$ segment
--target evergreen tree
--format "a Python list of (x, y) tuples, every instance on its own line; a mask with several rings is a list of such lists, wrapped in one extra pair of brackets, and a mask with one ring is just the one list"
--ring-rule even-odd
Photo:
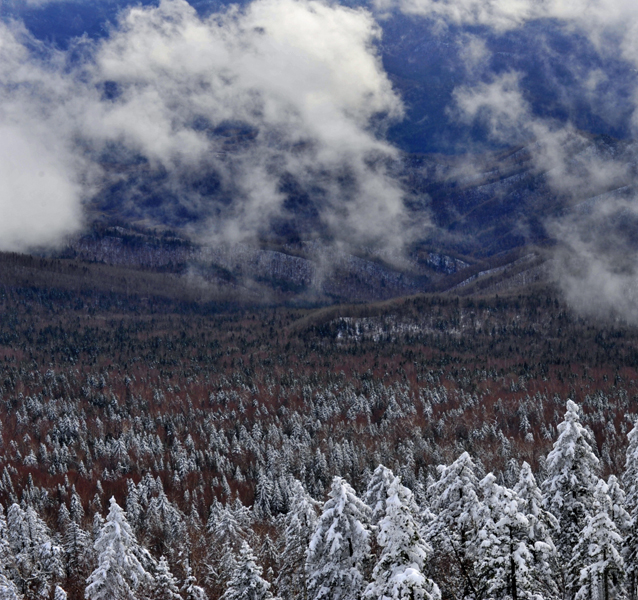
[(629, 520), (623, 546), (623, 555), (627, 579), (627, 589), (630, 600), (636, 600), (638, 596), (638, 471), (638, 420), (628, 435), (628, 446), (626, 452), (625, 468), (622, 478), (626, 494), (626, 510), (629, 516)]
[(5, 574), (0, 570), (0, 600), (21, 600), (22, 597), (19, 593), (17, 588), (13, 582), (7, 578)]
[(60, 586), (56, 585), (54, 591), (53, 600), (67, 600), (67, 595), (66, 591), (62, 588)]
[(255, 501), (253, 507), (254, 514), (259, 520), (266, 521), (270, 519), (272, 515), (271, 506), (273, 499), (273, 495), (274, 485), (270, 475), (262, 468), (258, 474), (255, 492)]
[[(0, 575), (6, 576), (10, 572), (15, 572), (15, 567), (13, 554), (8, 539), (8, 526), (4, 514), (4, 510), (0, 502)], [(16, 585), (11, 582), (3, 584), (5, 587), (14, 589)]]
[(412, 492), (400, 483), (400, 479), (396, 476), (387, 490), (387, 498), (383, 503), (385, 507), (385, 515), (380, 521), (378, 531), (378, 543), (382, 550), (380, 558), (373, 570), (373, 581), (367, 586), (364, 596), (365, 600), (440, 600), (440, 589), (424, 573), (426, 561), (431, 549), (420, 534), (413, 510)]
[(266, 532), (263, 537), (263, 540), (260, 546), (258, 554), (258, 560), (260, 564), (265, 571), (266, 578), (273, 581), (275, 574), (280, 572), (280, 550), (277, 545), (272, 539), (269, 533)]
[(628, 532), (631, 523), (631, 519), (626, 509), (626, 495), (615, 475), (609, 475), (607, 483), (607, 494), (611, 503), (611, 507), (610, 516), (623, 537)]
[(363, 500), (371, 509), (371, 524), (376, 526), (385, 515), (386, 501), (388, 497), (388, 490), (394, 481), (395, 477), (391, 470), (380, 464), (373, 473), (366, 490)]
[[(63, 503), (60, 510), (59, 522), (62, 535), (62, 546), (65, 560), (67, 589), (74, 592), (83, 584), (90, 573), (93, 560), (93, 546), (90, 534), (84, 530), (66, 509)], [(73, 514), (78, 517), (77, 508)]]
[(257, 565), (255, 557), (249, 545), (245, 542), (243, 542), (238, 556), (236, 560), (236, 566), (228, 582), (226, 591), (220, 600), (267, 600), (273, 597), (269, 590), (270, 584), (261, 577), (262, 569)]
[(368, 524), (370, 513), (369, 507), (359, 499), (346, 481), (339, 477), (334, 477), (328, 500), (325, 504), (309, 546), (306, 564), (309, 598), (316, 600), (354, 600), (359, 598), (364, 586), (363, 574), (370, 547)]
[(594, 493), (598, 480), (599, 462), (592, 450), (594, 443), (589, 432), (581, 425), (578, 406), (569, 399), (564, 420), (558, 427), (559, 436), (546, 460), (547, 477), (543, 483), (544, 505), (558, 520), (560, 535), (556, 540), (560, 569), (558, 574), (558, 583), (563, 593), (571, 597), (575, 592), (570, 583), (575, 583), (574, 572), (570, 573), (565, 568), (575, 569), (576, 575), (580, 570), (578, 564), (572, 560), (574, 550), (593, 507)]
[(238, 553), (244, 541), (248, 541), (251, 532), (249, 518), (246, 514), (243, 505), (238, 506), (223, 505), (215, 499), (210, 509), (210, 515), (207, 526), (209, 545), (207, 564), (209, 573), (208, 580), (215, 593), (221, 595), (226, 586), (228, 579), (235, 570), (235, 557)]
[(183, 515), (170, 501), (162, 488), (157, 495), (149, 500), (144, 521), (147, 546), (154, 556), (163, 555), (169, 557), (174, 565), (178, 557), (187, 553), (188, 539), (187, 530)]
[(281, 558), (281, 568), (276, 583), (279, 596), (285, 600), (305, 600), (307, 596), (307, 587), (305, 565), (307, 549), (316, 526), (317, 518), (318, 503), (309, 496), (299, 481), (295, 480), (291, 486), (291, 504), (290, 509), (283, 519), (284, 533), (284, 546)]
[(476, 565), (487, 596), (493, 598), (530, 599), (535, 595), (534, 560), (530, 547), (530, 523), (523, 511), (524, 503), (515, 492), (496, 483), (496, 478), (490, 473), (480, 483), (484, 496), (483, 503), (485, 508), (483, 524), (479, 532), (480, 544), (480, 555)]
[(479, 550), (478, 531), (482, 522), (483, 507), (478, 495), (478, 483), (477, 474), (479, 470), (466, 451), (450, 466), (441, 465), (438, 468), (440, 478), (429, 487), (428, 494), (431, 500), (431, 510), (435, 516), (427, 529), (427, 539), (435, 550), (433, 556), (440, 565), (442, 576), (439, 582), (444, 588), (444, 596), (479, 598), (480, 585), (475, 569)]
[(155, 572), (152, 597), (153, 600), (182, 600), (179, 593), (178, 582), (171, 572), (169, 565), (165, 557), (163, 555), (159, 561)]
[(74, 486), (73, 485), (70, 503), (70, 508), (69, 512), (71, 520), (80, 525), (81, 525), (84, 518), (85, 514), (81, 499)]
[(184, 600), (208, 600), (208, 597), (205, 592), (204, 589), (197, 585), (197, 581), (193, 573), (192, 569), (188, 560), (186, 560), (184, 569), (185, 571), (185, 579), (181, 589), (181, 592)]
[(526, 517), (529, 523), (528, 533), (529, 547), (533, 557), (533, 575), (535, 582), (534, 587), (545, 598), (558, 597), (558, 587), (555, 581), (554, 573), (557, 569), (557, 553), (553, 540), (553, 536), (558, 533), (558, 521), (555, 516), (544, 508), (542, 495), (535, 478), (528, 463), (523, 461), (519, 473), (519, 478), (514, 490), (522, 503), (521, 510)]
[(622, 538), (611, 516), (612, 505), (607, 492), (607, 485), (601, 479), (596, 488), (592, 514), (588, 516), (586, 525), (581, 532), (580, 539), (574, 550), (570, 572), (579, 574), (570, 587), (576, 591), (575, 600), (607, 600), (624, 597), (623, 583), (624, 573), (624, 566), (621, 554)]
[(88, 580), (85, 594), (86, 600), (136, 600), (136, 591), (152, 583), (152, 578), (142, 565), (138, 557), (140, 551), (136, 540), (124, 513), (113, 497), (110, 501), (110, 508), (109, 513), (95, 543), (95, 549), (98, 554), (98, 566), (91, 574)]
[(25, 509), (14, 503), (9, 509), (7, 515), (7, 540), (13, 556), (9, 569), (9, 575), (20, 591), (27, 598), (32, 598), (49, 594), (50, 587), (56, 580), (63, 576), (62, 555), (62, 550), (53, 540), (49, 529), (42, 519), (38, 516), (34, 508), (28, 505)]

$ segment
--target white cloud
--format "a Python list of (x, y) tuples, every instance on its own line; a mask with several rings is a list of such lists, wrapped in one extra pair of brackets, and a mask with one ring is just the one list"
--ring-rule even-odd
[[(51, 196), (50, 205), (61, 207), (58, 221), (49, 222), (50, 239), (79, 227), (83, 195), (91, 193), (93, 161), (110, 147), (148, 160), (150, 169), (161, 169), (169, 174), (163, 186), (190, 210), (208, 218), (207, 234), (235, 241), (260, 234), (271, 218), (284, 213), (280, 177), (287, 173), (301, 185), (322, 190), (319, 218), (331, 235), (351, 240), (405, 238), (403, 192), (386, 171), (387, 160), (396, 157), (398, 151), (383, 140), (381, 125), (402, 116), (402, 104), (385, 74), (374, 45), (381, 31), (369, 13), (312, 0), (258, 0), (244, 9), (234, 8), (202, 20), (184, 0), (162, 0), (158, 7), (136, 7), (125, 12), (106, 40), (80, 43), (81, 64), (70, 65), (65, 54), (49, 52), (46, 60), (37, 61), (26, 48), (32, 41), (3, 25), (0, 50), (4, 62), (0, 127), (13, 127), (14, 136), (37, 130), (37, 136), (23, 138), (24, 166), (39, 170), (46, 161), (60, 193)], [(23, 197), (40, 197), (35, 179), (22, 172), (13, 184), (11, 234), (23, 247), (41, 239)], [(199, 194), (184, 183), (204, 173), (215, 173), (227, 201)], [(225, 136), (220, 126), (243, 128), (245, 135)]]
[[(394, 156), (397, 152), (370, 129), (371, 120), (381, 113), (392, 119), (401, 116), (402, 107), (385, 74), (372, 44), (380, 32), (369, 13), (314, 1), (260, 0), (243, 11), (235, 9), (202, 21), (184, 0), (163, 0), (157, 8), (135, 8), (127, 13), (112, 36), (99, 49), (96, 56), (96, 77), (118, 82), (122, 95), (112, 103), (101, 103), (99, 117), (91, 119), (90, 132), (97, 139), (119, 139), (172, 170), (186, 167), (196, 169), (210, 164), (237, 188), (235, 201), (214, 225), (219, 234), (250, 235), (271, 216), (280, 213), (283, 200), (275, 173), (289, 172), (302, 181), (316, 182), (345, 169), (355, 180), (356, 190), (348, 195), (328, 184), (322, 219), (333, 229), (346, 227), (352, 233), (384, 234), (402, 212), (402, 193), (382, 169), (370, 167), (372, 158)], [(238, 121), (254, 128), (256, 138), (242, 150), (224, 154), (224, 160), (214, 160), (215, 153), (223, 152), (223, 143), (192, 127), (193, 122), (202, 118), (213, 127), (227, 121)]]
[(60, 154), (55, 144), (19, 127), (0, 125), (0, 243), (0, 250), (24, 250), (33, 246), (46, 246), (57, 243), (61, 236), (72, 233), (83, 224), (79, 203), (81, 196), (81, 187), (74, 180), (74, 170)]
[(0, 250), (23, 250), (30, 247), (55, 244), (64, 236), (78, 230), (82, 225), (81, 203), (83, 198), (82, 173), (86, 176), (90, 173), (84, 167), (82, 158), (73, 153), (69, 143), (73, 128), (63, 107), (75, 88), (74, 80), (59, 74), (61, 56), (50, 53), (46, 61), (37, 61), (23, 43), (28, 37), (23, 29), (15, 25), (11, 27), (0, 23)]
[(591, 142), (591, 138), (570, 125), (537, 116), (525, 98), (520, 86), (521, 74), (514, 72), (509, 72), (474, 86), (462, 86), (453, 91), (454, 102), (449, 112), (456, 119), (464, 123), (482, 122), (491, 138), (500, 143), (511, 146), (526, 144), (537, 171), (544, 174), (554, 192), (571, 199), (586, 198), (628, 177), (630, 165), (621, 159), (598, 152)]
[(572, 127), (536, 117), (520, 89), (520, 75), (509, 73), (473, 87), (461, 87), (455, 91), (454, 117), (467, 122), (481, 120), (494, 140), (512, 145), (519, 143), (526, 144), (536, 170), (544, 175), (552, 193), (562, 202), (563, 211), (545, 220), (548, 231), (557, 244), (553, 262), (555, 280), (568, 302), (580, 312), (597, 317), (613, 318), (620, 317), (638, 324), (638, 307), (635, 300), (638, 289), (638, 254), (636, 250), (638, 218), (638, 201), (631, 194), (629, 185), (635, 178), (633, 171), (638, 155), (638, 146), (630, 144), (608, 149), (593, 143), (591, 137), (577, 131)]
[(622, 318), (633, 323), (638, 323), (638, 306), (635, 301), (638, 290), (638, 253), (636, 249), (635, 233), (638, 222), (638, 203), (636, 198), (620, 193), (612, 193), (586, 203), (570, 215), (551, 223), (552, 232), (560, 242), (554, 261), (556, 280), (571, 305), (581, 312), (599, 318)]

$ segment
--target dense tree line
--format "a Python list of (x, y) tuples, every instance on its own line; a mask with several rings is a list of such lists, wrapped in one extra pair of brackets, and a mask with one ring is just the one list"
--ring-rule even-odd
[[(127, 292), (123, 281), (111, 291), (75, 295), (70, 290), (12, 285), (0, 286), (0, 497), (5, 525), (0, 523), (6, 598), (74, 598), (110, 596), (106, 565), (113, 550), (137, 579), (120, 579), (122, 597), (240, 598), (242, 586), (285, 598), (314, 598), (336, 580), (366, 599), (397, 589), (421, 598), (472, 596), (476, 598), (535, 595), (572, 599), (584, 585), (574, 588), (586, 564), (568, 556), (570, 549), (585, 557), (595, 545), (617, 561), (605, 571), (589, 564), (586, 581), (601, 580), (606, 595), (634, 594), (636, 572), (634, 568), (633, 475), (623, 475), (638, 390), (638, 336), (633, 328), (617, 323), (600, 326), (574, 316), (550, 293), (484, 298), (422, 296), (380, 305), (307, 309), (287, 307), (225, 312), (216, 307)], [(559, 490), (559, 456), (552, 447), (570, 421), (591, 449), (578, 459), (592, 476), (564, 497), (547, 488), (551, 471)], [(342, 559), (328, 564), (322, 550), (337, 542), (318, 530), (329, 522), (326, 510), (358, 534), (357, 544), (339, 546)], [(468, 514), (443, 504), (454, 488), (476, 501)], [(582, 410), (565, 419), (566, 398), (577, 400)], [(33, 266), (15, 258), (25, 278)], [(573, 499), (569, 519), (557, 509)], [(114, 529), (126, 536), (113, 542)], [(395, 563), (407, 554), (410, 563)]]
[[(107, 504), (103, 489), (88, 506), (95, 512), (87, 512), (75, 486), (59, 485), (57, 499), (31, 481), (0, 514), (0, 598), (15, 599), (48, 598), (200, 600), (221, 598), (225, 600), (307, 599), (353, 600), (532, 599), (605, 600), (636, 597), (638, 562), (638, 425), (630, 431), (623, 470), (604, 479), (591, 431), (583, 425), (579, 406), (569, 399), (552, 448), (535, 475), (527, 462), (512, 461), (507, 472), (485, 472), (484, 466), (466, 451), (409, 487), (388, 468), (380, 464), (368, 477), (359, 494), (344, 477), (334, 476), (322, 498), (314, 498), (299, 480), (289, 476), (278, 483), (287, 505), (275, 512), (264, 499), (275, 497), (271, 488), (248, 507), (235, 494), (212, 502), (204, 519), (189, 492), (190, 514), (167, 498), (161, 479), (147, 475), (136, 484), (129, 478), (123, 506), (112, 495)], [(10, 472), (5, 469), (2, 485), (12, 485)]]

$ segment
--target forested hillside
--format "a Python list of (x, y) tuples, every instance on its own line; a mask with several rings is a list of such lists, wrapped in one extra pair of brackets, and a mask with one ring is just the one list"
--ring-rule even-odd
[[(30, 278), (0, 287), (0, 484), (3, 594), (8, 598), (221, 598), (247, 598), (246, 585), (260, 598), (368, 598), (395, 597), (438, 598), (572, 597), (598, 587), (610, 597), (632, 592), (635, 501), (631, 434), (638, 391), (638, 337), (636, 329), (620, 322), (597, 323), (572, 314), (549, 287), (528, 288), (525, 293), (503, 296), (425, 295), (370, 305), (346, 305), (315, 309), (286, 307), (233, 308), (150, 285), (144, 296), (117, 282), (79, 291), (44, 285), (35, 261)], [(595, 536), (606, 535), (604, 558), (593, 556)]]

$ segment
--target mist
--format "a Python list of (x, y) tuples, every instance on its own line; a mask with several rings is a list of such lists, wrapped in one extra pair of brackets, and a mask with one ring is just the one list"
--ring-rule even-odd
[[(638, 10), (634, 4), (619, 0), (602, 0), (584, 3), (538, 2), (498, 2), (406, 0), (391, 2), (379, 0), (376, 5), (379, 10), (397, 10), (437, 22), (442, 36), (452, 26), (479, 26), (485, 29), (463, 39), (467, 67), (475, 76), (454, 89), (447, 113), (451, 122), (481, 128), (492, 143), (502, 147), (524, 147), (531, 157), (534, 170), (542, 177), (562, 208), (558, 213), (546, 216), (544, 224), (554, 248), (551, 263), (553, 280), (571, 306), (581, 313), (603, 319), (616, 318), (638, 323), (635, 299), (638, 288), (638, 257), (634, 232), (638, 210), (636, 145), (629, 141), (610, 147), (594, 141), (593, 136), (575, 126), (571, 119), (539, 114), (533, 107), (531, 91), (525, 85), (526, 73), (512, 69), (496, 72), (489, 65), (492, 57), (486, 40), (512, 30), (521, 29), (535, 21), (551, 20), (575, 35), (583, 37), (601, 61), (616, 57), (638, 68), (638, 45), (635, 41)], [(624, 101), (610, 76), (596, 64), (574, 66), (566, 56), (563, 64), (571, 78), (571, 89), (558, 81), (552, 82), (558, 99), (569, 110), (579, 102), (587, 102), (593, 114), (610, 123), (625, 111)], [(634, 77), (629, 85), (630, 133), (634, 138), (638, 130), (638, 83)], [(480, 167), (469, 154), (458, 175), (467, 176)], [(555, 50), (540, 43), (541, 52), (552, 58)]]
[[(0, 143), (0, 156), (14, 154), (3, 166), (7, 171), (2, 184), (3, 221), (0, 225), (0, 248), (7, 250), (57, 243), (82, 227), (86, 207), (96, 200), (115, 201), (141, 220), (177, 222), (199, 239), (216, 243), (254, 240), (290, 217), (290, 189), (298, 190), (317, 231), (330, 239), (401, 245), (406, 223), (402, 188), (388, 173), (388, 164), (398, 156), (398, 150), (383, 139), (386, 126), (403, 116), (403, 105), (383, 69), (375, 45), (381, 31), (369, 12), (311, 1), (289, 0), (259, 0), (242, 9), (232, 7), (203, 19), (183, 0), (164, 0), (156, 7), (136, 7), (123, 12), (105, 40), (78, 39), (66, 53), (45, 47), (17, 25), (0, 28), (2, 72), (0, 129), (8, 131)], [(158, 199), (153, 207), (144, 207), (144, 193)], [(142, 181), (126, 174), (143, 172)]]

